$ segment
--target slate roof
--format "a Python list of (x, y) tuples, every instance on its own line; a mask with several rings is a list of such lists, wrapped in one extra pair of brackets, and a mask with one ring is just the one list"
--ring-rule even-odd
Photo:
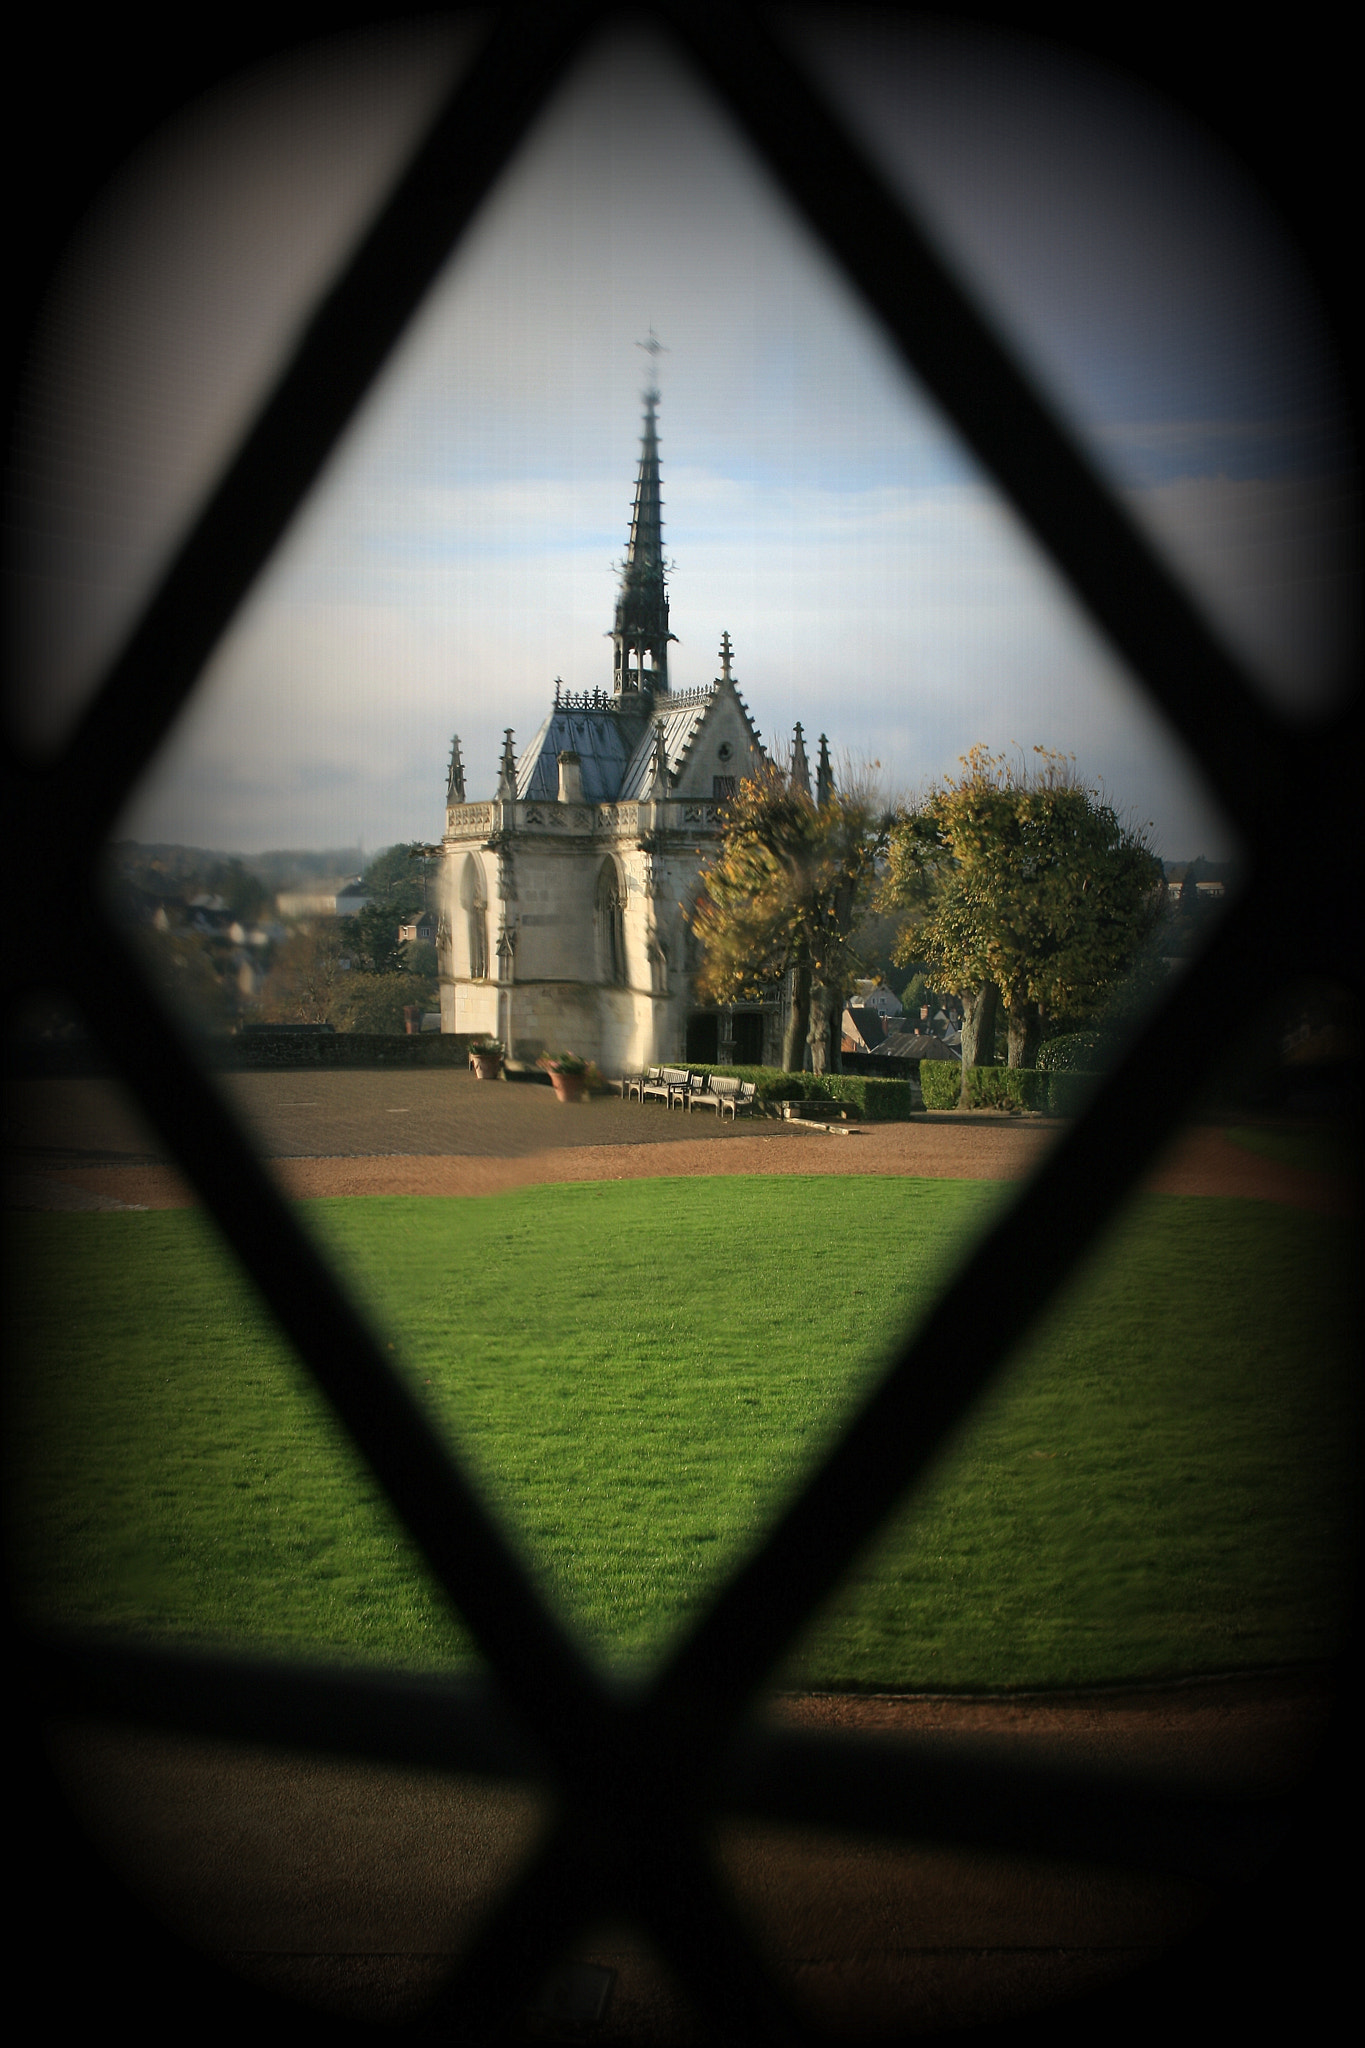
[[(884, 1050), (885, 1033), (882, 1020), (878, 1013), (864, 1008), (855, 1009), (847, 1005), (842, 1014), (842, 1035), (845, 1040), (859, 1040), (865, 1050)], [(855, 1044), (851, 1049), (859, 1049)]]
[(584, 798), (591, 803), (641, 799), (650, 785), (658, 727), (662, 724), (670, 777), (675, 779), (716, 698), (709, 693), (698, 702), (696, 693), (688, 692), (689, 702), (675, 707), (662, 698), (654, 718), (644, 725), (609, 708), (557, 709), (550, 714), (519, 759), (517, 770), (517, 794), (522, 801), (555, 801), (558, 794), (558, 753), (573, 751), (579, 755)]
[(952, 1060), (960, 1062), (960, 1055), (932, 1034), (897, 1032), (889, 1035), (877, 1049), (879, 1053), (891, 1057), (907, 1059)]
[(662, 723), (670, 778), (676, 778), (685, 756), (696, 737), (714, 700), (660, 709), (640, 737), (621, 781), (620, 795), (623, 800), (642, 798), (650, 782), (658, 727)]
[[(580, 758), (584, 799), (590, 802), (614, 801), (621, 792), (622, 781), (639, 733), (638, 721), (620, 716), (613, 709), (553, 710), (520, 758), (517, 774), (517, 796), (524, 801), (556, 801), (559, 784), (557, 755), (561, 752), (576, 752)], [(652, 728), (647, 736), (652, 746)]]

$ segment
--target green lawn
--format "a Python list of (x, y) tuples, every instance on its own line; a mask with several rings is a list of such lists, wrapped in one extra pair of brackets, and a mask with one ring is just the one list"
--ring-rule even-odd
[(1225, 1136), (1240, 1147), (1270, 1159), (1276, 1163), (1306, 1170), (1348, 1177), (1360, 1173), (1359, 1150), (1350, 1126), (1334, 1127), (1319, 1126), (1288, 1130), (1259, 1127), (1234, 1127), (1226, 1130)]
[[(892, 1334), (923, 1309), (972, 1238), (1014, 1191), (979, 1183), (775, 1177), (565, 1185), (476, 1200), (370, 1200), (305, 1205), (353, 1288), (520, 1538), (543, 1584), (601, 1654), (638, 1661), (670, 1639), (756, 1535), (877, 1371)], [(781, 1675), (783, 1682), (881, 1687), (1044, 1686), (1295, 1661), (1328, 1654), (1341, 1627), (1351, 1513), (1352, 1336), (1344, 1287), (1354, 1227), (1260, 1202), (1149, 1196), (994, 1392), (918, 1500), (907, 1505)], [(383, 1502), (195, 1211), (11, 1217), (9, 1252), (27, 1286), (14, 1318), (10, 1493), (20, 1582), (30, 1608), (67, 1621), (434, 1665), (472, 1654)]]

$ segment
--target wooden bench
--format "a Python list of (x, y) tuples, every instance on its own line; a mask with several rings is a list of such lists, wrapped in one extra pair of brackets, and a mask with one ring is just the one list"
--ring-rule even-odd
[(685, 1107), (691, 1082), (695, 1078), (685, 1069), (666, 1067), (652, 1070), (641, 1082), (640, 1101), (656, 1098), (661, 1100), (669, 1107)]
[[(719, 1118), (728, 1112), (733, 1122), (738, 1113), (752, 1113), (757, 1100), (756, 1085), (753, 1081), (743, 1081), (736, 1076), (714, 1075), (706, 1076), (703, 1085), (688, 1092), (687, 1107), (690, 1112), (693, 1107), (715, 1108)], [(700, 1081), (703, 1077), (693, 1076), (694, 1081)]]

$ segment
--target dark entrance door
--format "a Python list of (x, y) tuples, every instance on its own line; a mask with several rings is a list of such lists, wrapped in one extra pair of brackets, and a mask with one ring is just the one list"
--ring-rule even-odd
[(760, 1013), (741, 1013), (733, 1017), (733, 1042), (735, 1063), (741, 1065), (761, 1065), (763, 1052), (764, 1018)]
[(716, 1063), (718, 1059), (718, 1019), (715, 1013), (696, 1013), (688, 1019), (686, 1035), (686, 1047), (685, 1056), (688, 1061), (703, 1065)]

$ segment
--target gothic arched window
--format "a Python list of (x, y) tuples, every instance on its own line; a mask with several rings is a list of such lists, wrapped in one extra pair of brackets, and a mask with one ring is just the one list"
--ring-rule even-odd
[(466, 859), (461, 877), (460, 898), (465, 915), (467, 932), (468, 972), (472, 979), (486, 979), (488, 973), (487, 913), (487, 892), (481, 865), (471, 853)]
[(600, 978), (609, 984), (623, 986), (628, 982), (625, 942), (624, 915), (626, 900), (626, 880), (619, 861), (609, 856), (603, 863), (598, 879), (595, 905)]

